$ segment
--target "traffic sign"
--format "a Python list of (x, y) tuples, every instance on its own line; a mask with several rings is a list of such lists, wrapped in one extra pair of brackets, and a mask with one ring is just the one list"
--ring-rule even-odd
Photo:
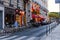
[(55, 0), (55, 3), (60, 3), (60, 0)]

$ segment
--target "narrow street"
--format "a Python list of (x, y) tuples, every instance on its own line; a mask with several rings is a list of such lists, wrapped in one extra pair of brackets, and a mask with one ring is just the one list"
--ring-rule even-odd
[(60, 40), (60, 0), (0, 0), (0, 40)]
[[(32, 40), (30, 39), (34, 40), (37, 39), (35, 40), (39, 40), (42, 33), (43, 36), (42, 32), (46, 31), (44, 26), (43, 28), (41, 27), (36, 27), (38, 28), (34, 28), (28, 29), (22, 32), (18, 32), (14, 34), (10, 35), (2, 36), (1, 35), (0, 40), (18, 40), (16, 39), (21, 40)], [(42, 31), (43, 30), (45, 31)], [(44, 34), (45, 34), (45, 33), (44, 32)]]
[[(0, 40), (39, 40), (45, 36), (46, 36), (46, 27), (48, 28), (49, 25), (45, 25), (45, 26), (35, 27), (37, 28), (26, 29), (25, 31), (19, 32), (14, 33), (10, 35), (2, 36), (1, 35)], [(55, 25), (56, 25), (55, 22), (50, 25), (50, 26), (54, 24)], [(47, 31), (48, 31), (48, 30), (47, 29)]]

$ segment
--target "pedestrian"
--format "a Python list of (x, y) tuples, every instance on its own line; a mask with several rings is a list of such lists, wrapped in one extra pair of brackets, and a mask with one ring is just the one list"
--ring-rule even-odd
[(15, 20), (14, 26), (16, 29), (19, 25), (17, 21), (16, 22)]

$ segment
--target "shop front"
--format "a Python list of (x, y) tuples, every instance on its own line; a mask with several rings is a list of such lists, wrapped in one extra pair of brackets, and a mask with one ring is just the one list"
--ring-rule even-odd
[(24, 11), (19, 9), (14, 9), (6, 7), (5, 8), (5, 25), (7, 28), (11, 28), (17, 25), (15, 25), (16, 21), (18, 24), (18, 26), (16, 27), (21, 26), (23, 25), (23, 21)]
[[(32, 14), (36, 15), (36, 16), (40, 15), (40, 5), (34, 2), (32, 2), (32, 6), (31, 10)], [(38, 18), (34, 18), (36, 22), (39, 22), (39, 18), (37, 17)], [(33, 19), (33, 18), (32, 17), (32, 19)]]
[(15, 17), (15, 10), (11, 8), (5, 7), (5, 26), (8, 27), (12, 27), (13, 23), (14, 25)]

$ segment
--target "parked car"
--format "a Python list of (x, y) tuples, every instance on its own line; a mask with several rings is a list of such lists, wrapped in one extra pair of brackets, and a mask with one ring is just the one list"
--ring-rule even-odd
[(40, 26), (40, 23), (36, 22), (33, 20), (30, 21), (33, 27), (37, 27)]
[(47, 25), (51, 23), (46, 21), (48, 20), (45, 20), (41, 22), (41, 25)]

